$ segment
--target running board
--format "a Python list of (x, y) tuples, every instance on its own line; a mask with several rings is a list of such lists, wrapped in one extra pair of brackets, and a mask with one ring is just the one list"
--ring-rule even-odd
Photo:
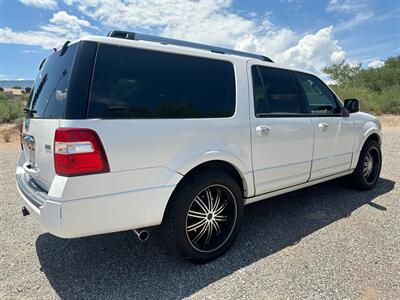
[(350, 174), (354, 172), (353, 168), (352, 170), (347, 171), (325, 177), (311, 181), (301, 184), (282, 189), (274, 191), (253, 197), (247, 198), (245, 200), (245, 205), (249, 204), (263, 200), (283, 194), (293, 191), (297, 190), (314, 185), (334, 179), (345, 176)]

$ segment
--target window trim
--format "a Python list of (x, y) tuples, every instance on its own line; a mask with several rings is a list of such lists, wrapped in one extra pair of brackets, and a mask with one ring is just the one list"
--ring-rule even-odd
[[(194, 55), (189, 54), (170, 51), (164, 51), (157, 49), (152, 49), (122, 45), (117, 45), (110, 43), (98, 42), (93, 65), (92, 74), (90, 80), (90, 86), (89, 93), (87, 101), (86, 119), (107, 120), (170, 120), (209, 120), (228, 119), (232, 119), (236, 117), (238, 109), (238, 79), (235, 64), (230, 60), (226, 59)], [(168, 118), (164, 117), (140, 118), (117, 118), (89, 117), (90, 104), (92, 97), (92, 91), (95, 73), (97, 65), (98, 52), (101, 46), (112, 46), (118, 48), (126, 48), (134, 50), (140, 50), (144, 51), (175, 55), (191, 57), (212, 60), (220, 62), (220, 61), (228, 63), (231, 65), (233, 74), (234, 96), (234, 109), (232, 115), (224, 117), (200, 117)]]
[[(281, 118), (286, 117), (290, 118), (299, 117), (308, 117), (309, 115), (308, 111), (307, 106), (304, 99), (299, 92), (299, 88), (297, 82), (297, 80), (295, 76), (294, 71), (288, 69), (269, 66), (264, 65), (260, 64), (250, 64), (250, 71), (252, 91), (253, 92), (251, 96), (253, 100), (253, 111), (254, 117), (258, 119), (269, 118)], [(260, 67), (264, 67), (270, 69), (278, 70), (282, 70), (288, 72), (292, 80), (296, 90), (298, 96), (299, 102), (302, 112), (298, 113), (275, 113), (271, 112), (265, 113), (258, 113), (263, 115), (258, 117), (256, 111), (256, 106), (254, 94), (254, 83), (252, 71), (252, 67), (256, 67), (258, 75), (260, 78), (262, 85), (264, 89), (264, 94), (266, 94), (264, 81), (261, 74)]]

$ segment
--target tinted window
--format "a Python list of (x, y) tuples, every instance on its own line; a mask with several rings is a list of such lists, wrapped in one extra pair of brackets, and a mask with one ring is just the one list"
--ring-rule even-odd
[(336, 113), (338, 109), (334, 94), (330, 91), (328, 87), (320, 80), (314, 76), (302, 73), (297, 73), (297, 77), (301, 87), (301, 91), (308, 103), (311, 112), (318, 114), (329, 114)]
[(69, 80), (74, 58), (78, 44), (73, 44), (67, 48), (66, 52), (60, 57), (60, 51), (58, 51), (49, 56), (36, 78), (29, 97), (28, 106), (34, 111), (32, 115), (33, 118), (62, 118), (64, 115), (64, 111), (66, 100), (67, 100)]
[(281, 69), (258, 66), (252, 66), (253, 89), (255, 105), (255, 110), (256, 116), (261, 116), (262, 114), (269, 113), (283, 114), (301, 113), (303, 112), (301, 103), (292, 74), (289, 71)]
[(88, 116), (94, 118), (193, 118), (216, 117), (228, 117), (234, 115), (235, 105), (235, 81), (233, 67), (231, 63), (223, 61), (132, 48), (107, 45), (100, 45), (98, 49), (91, 94)]

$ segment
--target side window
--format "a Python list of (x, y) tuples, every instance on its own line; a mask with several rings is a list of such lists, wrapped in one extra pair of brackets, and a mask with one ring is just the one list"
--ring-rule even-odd
[(308, 103), (311, 113), (316, 114), (334, 114), (338, 113), (338, 108), (336, 100), (333, 94), (326, 86), (321, 80), (314, 76), (302, 73), (297, 73), (296, 75), (300, 84), (302, 91), (301, 91), (305, 99)]
[(132, 48), (100, 44), (98, 51), (93, 79), (88, 115), (92, 118), (206, 118), (229, 117), (233, 115), (235, 110), (235, 79), (233, 66), (230, 62), (205, 58)]
[(256, 116), (259, 117), (265, 114), (291, 114), (302, 113), (303, 111), (300, 98), (297, 91), (294, 79), (291, 73), (287, 70), (261, 66), (252, 66), (253, 87), (255, 111)]

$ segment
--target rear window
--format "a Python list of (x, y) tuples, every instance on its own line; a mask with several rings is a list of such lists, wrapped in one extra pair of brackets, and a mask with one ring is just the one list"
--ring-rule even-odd
[(235, 80), (233, 66), (230, 62), (190, 56), (101, 44), (98, 49), (88, 112), (88, 117), (93, 118), (200, 118), (229, 117), (233, 115), (235, 110)]
[(28, 106), (32, 111), (31, 118), (63, 118), (65, 106), (67, 100), (69, 80), (74, 58), (78, 45), (77, 43), (69, 46), (64, 54), (60, 57), (60, 51), (58, 51), (49, 56), (36, 78), (31, 91), (28, 102)]

